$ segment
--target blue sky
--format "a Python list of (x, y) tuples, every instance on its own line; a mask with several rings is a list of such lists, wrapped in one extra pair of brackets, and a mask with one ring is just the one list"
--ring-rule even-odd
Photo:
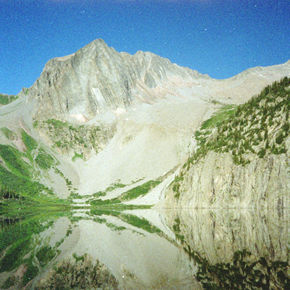
[(0, 0), (0, 93), (16, 94), (24, 87), (30, 87), (39, 76), (46, 62), (53, 57), (70, 54), (97, 38), (102, 38), (110, 46), (114, 47), (118, 51), (124, 51), (134, 54), (137, 50), (149, 51), (168, 58), (173, 62), (206, 73), (215, 78), (228, 78), (250, 67), (271, 65), (286, 62), (290, 57), (290, 0), (285, 0)]

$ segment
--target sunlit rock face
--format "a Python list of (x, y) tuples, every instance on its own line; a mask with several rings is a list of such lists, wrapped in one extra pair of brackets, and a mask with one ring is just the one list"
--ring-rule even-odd
[(199, 130), (195, 132), (196, 147), (195, 151), (184, 164), (169, 188), (166, 197), (168, 207), (207, 208), (258, 208), (262, 207), (273, 208), (289, 207), (288, 195), (289, 189), (289, 159), (288, 155), (289, 149), (289, 134), (288, 111), (290, 78), (286, 78), (264, 89), (259, 95), (254, 97), (248, 102), (230, 111), (220, 111), (203, 123)]
[(103, 113), (109, 109), (121, 111), (129, 106), (132, 102), (136, 102), (142, 100), (149, 102), (160, 96), (153, 90), (168, 81), (175, 75), (179, 81), (191, 80), (196, 77), (201, 78), (207, 78), (198, 73), (171, 63), (168, 59), (165, 59), (151, 53), (138, 52), (133, 56), (126, 53), (118, 53), (114, 49), (107, 46), (104, 41), (99, 39), (94, 41), (70, 56), (55, 58), (49, 61), (46, 65), (40, 77), (29, 91), (29, 94), (37, 97), (42, 101), (38, 112), (42, 117), (46, 116), (67, 114), (76, 115), (80, 118), (91, 117), (98, 113)]
[(22, 90), (22, 94), (26, 94), (39, 100), (36, 117), (42, 119), (57, 117), (84, 122), (97, 115), (109, 112), (123, 112), (134, 103), (147, 103), (151, 104), (161, 99), (171, 96), (181, 99), (191, 97), (208, 101), (243, 102), (253, 95), (257, 93), (266, 85), (284, 76), (286, 71), (289, 71), (289, 62), (283, 65), (266, 68), (257, 68), (244, 72), (236, 77), (222, 81), (212, 79), (208, 76), (172, 63), (168, 59), (160, 57), (152, 53), (139, 51), (134, 56), (123, 52), (119, 53), (112, 48), (107, 46), (103, 40), (97, 39), (70, 56), (54, 58), (47, 63), (40, 77), (29, 90)]
[(287, 156), (283, 155), (275, 155), (269, 156), (263, 159), (257, 157), (245, 166), (235, 165), (230, 154), (221, 154), (210, 152), (204, 159), (193, 166), (184, 177), (179, 189), (182, 193), (178, 199), (174, 197), (175, 194), (171, 187), (167, 193), (166, 202), (166, 206), (170, 207), (203, 208), (253, 208), (266, 207), (270, 208), (289, 207), (289, 202), (287, 196), (289, 191), (288, 178)]
[[(81, 195), (92, 194), (106, 188), (115, 183), (131, 184), (136, 179), (154, 180), (183, 164), (195, 148), (194, 134), (201, 124), (222, 106), (229, 104), (238, 104), (246, 102), (249, 98), (258, 93), (267, 85), (290, 74), (290, 62), (276, 66), (250, 69), (234, 77), (224, 80), (216, 80), (187, 68), (181, 67), (152, 53), (140, 51), (133, 55), (124, 52), (120, 53), (109, 47), (101, 40), (96, 40), (71, 55), (52, 59), (48, 62), (39, 78), (32, 87), (21, 92), (17, 101), (1, 108), (1, 121), (4, 127), (23, 127), (40, 142), (45, 143), (60, 154), (59, 159), (65, 157), (71, 166), (73, 172), (77, 172), (77, 178), (70, 177)], [(228, 189), (229, 185), (214, 181), (215, 192)], [(202, 163), (197, 171), (204, 177)], [(202, 184), (201, 189), (207, 190), (210, 184)], [(237, 188), (243, 187), (236, 176)], [(230, 175), (231, 163), (225, 172)], [(198, 179), (200, 175), (191, 177)], [(213, 159), (209, 163), (210, 167), (214, 160)], [(205, 198), (212, 200), (210, 195)], [(220, 173), (216, 170), (212, 174)], [(8, 139), (3, 137), (6, 143)]]

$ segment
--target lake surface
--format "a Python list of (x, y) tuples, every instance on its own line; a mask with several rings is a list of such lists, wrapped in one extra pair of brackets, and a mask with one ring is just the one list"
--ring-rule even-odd
[(288, 259), (288, 236), (287, 211), (211, 210), (177, 209), (173, 210), (154, 210), (106, 211), (97, 208), (60, 212), (47, 210), (37, 210), (12, 216), (1, 215), (0, 250), (0, 289), (7, 289), (48, 289), (197, 289), (284, 289), (289, 288), (289, 280), (287, 275)]

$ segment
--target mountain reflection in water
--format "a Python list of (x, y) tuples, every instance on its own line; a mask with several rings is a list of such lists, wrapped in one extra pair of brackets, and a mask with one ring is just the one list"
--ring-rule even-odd
[(89, 209), (64, 212), (53, 212), (45, 211), (11, 217), (3, 214), (0, 219), (1, 230), (0, 235), (0, 289), (9, 289), (52, 289), (172, 289), (285, 289), (290, 285), (287, 276), (288, 259), (287, 212), (270, 211), (266, 212), (239, 210), (190, 210), (180, 209), (156, 211), (157, 210), (105, 211), (98, 209)]

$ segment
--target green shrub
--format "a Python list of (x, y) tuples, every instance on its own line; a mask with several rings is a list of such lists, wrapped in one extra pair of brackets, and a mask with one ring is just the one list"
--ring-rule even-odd
[(48, 188), (47, 188), (43, 185), (26, 177), (18, 175), (14, 173), (9, 171), (0, 165), (0, 186), (7, 188), (8, 188), (13, 192), (14, 192), (23, 196), (28, 196), (32, 197), (37, 196), (44, 192), (49, 192)]
[(0, 94), (0, 104), (2, 105), (6, 105), (12, 102), (17, 99), (18, 99), (18, 96), (14, 95), (10, 95)]
[(283, 133), (281, 132), (276, 139), (276, 143), (280, 145), (282, 143), (284, 139)]
[(47, 153), (45, 152), (43, 148), (40, 148), (38, 152), (38, 154), (35, 160), (39, 167), (43, 169), (50, 169), (54, 164), (55, 166), (55, 161), (53, 157)]
[(27, 265), (27, 269), (23, 277), (23, 285), (25, 285), (30, 281), (36, 277), (38, 273), (38, 268), (31, 263), (33, 262), (31, 262)]
[[(200, 129), (196, 131), (195, 136), (197, 143), (197, 150), (189, 160), (185, 163), (187, 168), (191, 164), (196, 162), (202, 158), (210, 151), (214, 151), (218, 153), (224, 152), (228, 152), (232, 153), (234, 163), (238, 165), (245, 165), (249, 162), (243, 155), (257, 152), (252, 147), (258, 147), (257, 154), (261, 159), (269, 152), (276, 154), (286, 153), (285, 140), (288, 135), (289, 125), (287, 114), (288, 114), (290, 101), (289, 92), (290, 78), (285, 77), (279, 82), (275, 82), (270, 86), (266, 87), (259, 95), (254, 97), (244, 104), (237, 107), (233, 106), (226, 106), (221, 109), (201, 125)], [(178, 192), (178, 186), (175, 180), (174, 187), (174, 191)], [(274, 142), (278, 145), (270, 146)], [(274, 139), (273, 134), (277, 135)], [(236, 148), (238, 150), (235, 154)]]
[(149, 181), (141, 185), (131, 189), (121, 195), (119, 198), (122, 201), (126, 201), (138, 198), (138, 197), (146, 195), (147, 193), (159, 184), (160, 184), (161, 181), (157, 180), (156, 181), (152, 180)]
[(17, 135), (18, 134), (16, 134), (12, 131), (6, 127), (2, 127), (4, 128), (1, 128), (1, 130), (7, 139), (11, 140), (16, 139)]
[(30, 172), (31, 168), (32, 167), (21, 158), (24, 156), (23, 153), (19, 151), (15, 148), (9, 145), (4, 145), (0, 144), (0, 154), (1, 158), (5, 161), (6, 166), (13, 172), (20, 175), (24, 176), (29, 177), (31, 176)]
[(46, 246), (41, 247), (36, 254), (36, 256), (39, 262), (42, 267), (46, 266), (56, 255), (56, 251), (52, 248), (50, 246), (46, 245)]
[(15, 284), (17, 280), (15, 277), (16, 276), (12, 276), (8, 277), (2, 286), (3, 289), (7, 289), (15, 285)]
[(28, 252), (28, 248), (29, 246), (27, 243), (27, 239), (21, 239), (9, 248), (0, 262), (0, 272), (9, 271), (10, 271), (16, 268), (20, 263), (21, 257), (22, 257)]
[(161, 230), (155, 226), (150, 223), (150, 222), (143, 218), (140, 218), (134, 215), (128, 214), (121, 214), (117, 216), (119, 218), (125, 222), (134, 226), (142, 229), (150, 233), (161, 233)]
[(75, 161), (77, 158), (84, 159), (84, 157), (83, 153), (80, 153), (80, 154), (76, 152), (75, 151), (73, 158), (72, 156), (72, 161)]
[(38, 146), (38, 144), (34, 138), (33, 138), (23, 130), (21, 132), (22, 139), (24, 144), (25, 144), (26, 148), (28, 151), (28, 152), (32, 152), (31, 151), (36, 149)]

